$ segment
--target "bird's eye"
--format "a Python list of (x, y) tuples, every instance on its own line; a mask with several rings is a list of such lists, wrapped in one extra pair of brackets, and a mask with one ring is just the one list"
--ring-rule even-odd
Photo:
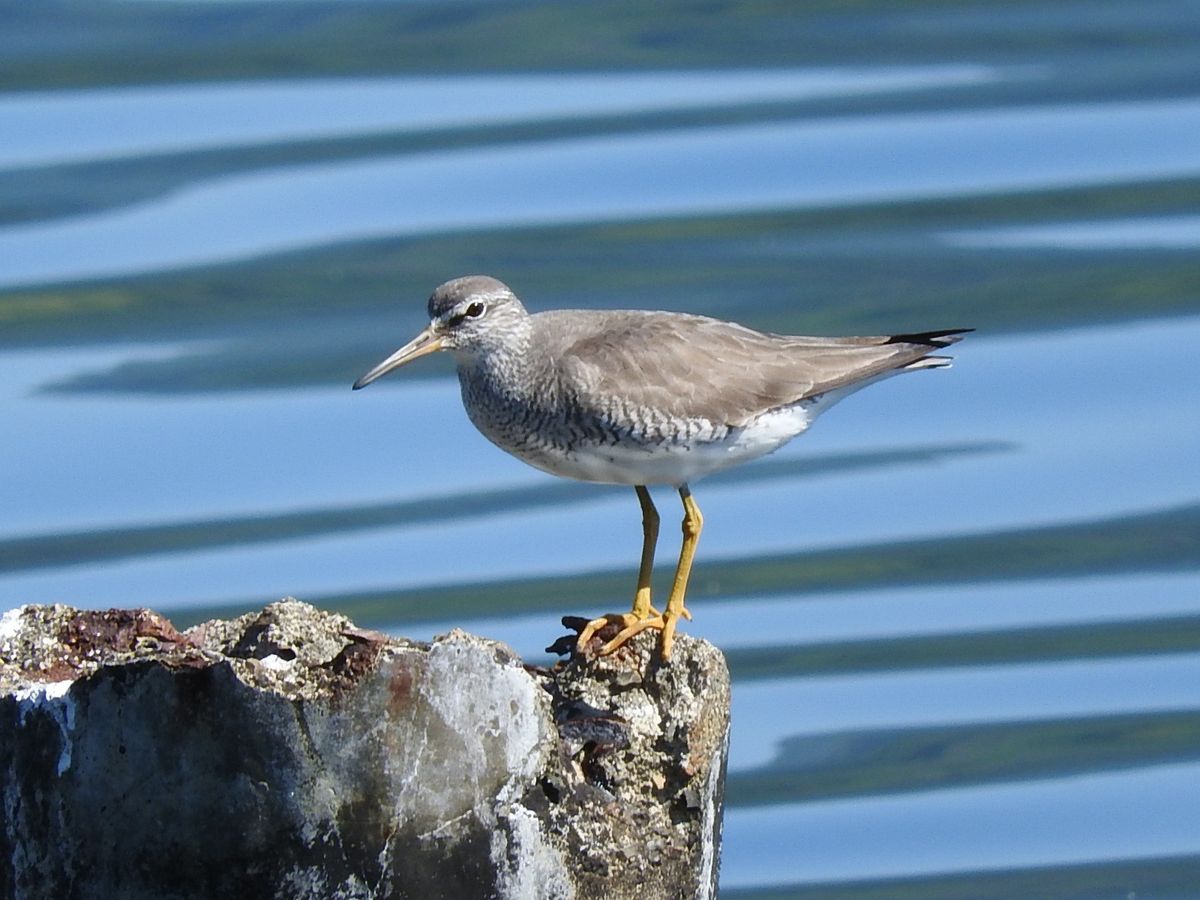
[(456, 327), (462, 323), (466, 318), (477, 318), (483, 315), (486, 310), (485, 304), (480, 302), (472, 302), (461, 312), (450, 317), (447, 322), (448, 326), (452, 328)]

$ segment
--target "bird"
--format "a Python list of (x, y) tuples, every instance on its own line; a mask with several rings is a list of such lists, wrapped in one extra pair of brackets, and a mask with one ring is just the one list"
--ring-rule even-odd
[[(633, 486), (642, 512), (642, 551), (631, 610), (592, 618), (579, 631), (575, 652), (584, 654), (597, 631), (614, 625), (617, 633), (596, 652), (608, 655), (645, 630), (658, 631), (661, 660), (669, 660), (679, 620), (692, 618), (684, 599), (704, 519), (688, 484), (704, 476), (767, 455), (807, 430), (820, 413), (855, 391), (896, 374), (949, 366), (951, 358), (934, 354), (955, 343), (972, 328), (880, 336), (820, 337), (774, 334), (702, 315), (668, 311), (563, 309), (530, 313), (509, 286), (489, 275), (467, 275), (441, 283), (428, 299), (429, 326), (354, 382), (355, 391), (417, 359), (442, 350), (454, 356), (464, 409), (473, 424), (492, 443), (528, 464), (550, 474), (590, 482)], [(652, 603), (650, 582), (661, 520), (647, 487), (667, 485), (677, 490), (683, 504), (682, 545), (667, 601), (661, 612)]]

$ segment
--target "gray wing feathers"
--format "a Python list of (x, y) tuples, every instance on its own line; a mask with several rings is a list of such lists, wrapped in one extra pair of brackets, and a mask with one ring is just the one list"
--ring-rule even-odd
[(959, 339), (951, 331), (917, 335), (832, 338), (776, 335), (705, 317), (616, 310), (571, 319), (574, 329), (547, 328), (542, 337), (554, 336), (559, 346), (553, 347), (565, 388), (582, 405), (603, 412), (615, 403), (631, 408), (652, 409), (683, 418), (698, 418), (735, 427), (744, 425), (766, 411), (888, 373), (929, 358), (929, 354)]

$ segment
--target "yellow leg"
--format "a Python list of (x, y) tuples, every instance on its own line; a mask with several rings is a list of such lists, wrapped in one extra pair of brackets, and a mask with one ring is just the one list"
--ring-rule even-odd
[(643, 543), (636, 591), (631, 612), (622, 614), (610, 614), (589, 621), (577, 639), (577, 651), (581, 652), (597, 630), (611, 624), (619, 624), (623, 630), (637, 622), (660, 614), (651, 604), (651, 579), (656, 546), (659, 532), (660, 519), (647, 488), (639, 485), (635, 489), (642, 511)]
[(703, 526), (703, 517), (686, 484), (678, 488), (685, 512), (682, 525), (683, 539), (679, 559), (665, 613), (651, 615), (627, 623), (620, 632), (601, 649), (600, 654), (611, 653), (635, 635), (647, 629), (662, 631), (661, 654), (663, 660), (669, 659), (677, 623), (681, 617), (691, 619), (690, 614), (684, 604), (687, 586), (699, 537)]
[(642, 510), (643, 542), (636, 593), (631, 613), (641, 619), (657, 613), (651, 605), (651, 579), (655, 553), (659, 533), (660, 519), (647, 488), (641, 485), (634, 487)]
[(670, 654), (677, 622), (681, 616), (691, 618), (684, 604), (686, 592), (696, 548), (703, 525), (703, 517), (686, 484), (679, 489), (685, 512), (685, 516), (682, 524), (683, 538), (679, 560), (665, 613), (665, 619), (662, 632), (662, 659), (667, 659)]

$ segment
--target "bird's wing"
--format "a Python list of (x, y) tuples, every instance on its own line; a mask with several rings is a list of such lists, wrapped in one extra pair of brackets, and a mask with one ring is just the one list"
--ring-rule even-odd
[(832, 338), (774, 335), (708, 317), (631, 311), (603, 313), (602, 327), (584, 328), (565, 339), (555, 351), (564, 385), (580, 404), (599, 413), (611, 410), (614, 399), (628, 408), (653, 409), (684, 418), (698, 418), (735, 427), (745, 424), (764, 412), (911, 365), (958, 339), (952, 331), (917, 335)]

